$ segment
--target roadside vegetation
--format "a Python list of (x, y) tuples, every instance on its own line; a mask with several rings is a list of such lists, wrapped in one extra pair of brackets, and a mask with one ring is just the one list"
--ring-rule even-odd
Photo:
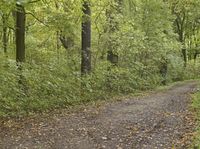
[(200, 148), (200, 88), (199, 88), (200, 86), (199, 86), (196, 93), (192, 96), (193, 100), (192, 104), (192, 108), (193, 108), (195, 113), (193, 114), (195, 114), (196, 124), (194, 139), (194, 140), (193, 144), (191, 148), (198, 149)]
[(12, 0), (10, 1), (0, 0), (0, 84), (0, 116), (22, 116), (67, 107), (92, 101), (108, 99), (115, 96), (132, 94), (141, 91), (148, 90), (177, 81), (199, 78), (200, 74), (200, 64), (199, 62), (200, 46), (200, 22), (199, 18), (200, 14), (200, 4), (198, 0), (122, 0), (69, 0), (65, 1), (61, 0), (52, 1), (34, 0)]

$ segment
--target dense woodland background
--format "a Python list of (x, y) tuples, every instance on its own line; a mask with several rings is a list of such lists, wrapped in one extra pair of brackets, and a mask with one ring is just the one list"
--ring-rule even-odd
[(134, 93), (138, 90), (145, 90), (154, 88), (160, 85), (164, 85), (171, 82), (197, 78), (200, 76), (200, 63), (198, 57), (200, 53), (200, 4), (199, 0), (0, 0), (0, 80), (1, 84), (0, 89), (0, 116), (11, 116), (28, 114), (65, 107), (81, 103), (103, 99), (121, 94), (125, 94)]

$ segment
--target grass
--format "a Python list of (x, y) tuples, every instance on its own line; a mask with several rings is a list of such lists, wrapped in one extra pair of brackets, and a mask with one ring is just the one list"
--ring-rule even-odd
[[(176, 82), (167, 84), (169, 85), (163, 86), (157, 86), (156, 88), (147, 90), (137, 90), (132, 93), (126, 94), (122, 94), (116, 93), (110, 94), (109, 92), (109, 95), (105, 94), (97, 99), (94, 94), (94, 99), (93, 101), (90, 97), (87, 101), (85, 97), (81, 100), (68, 100), (68, 103), (63, 103), (65, 104), (60, 105), (56, 103), (50, 102), (52, 100), (48, 100), (48, 98), (42, 102), (41, 101), (41, 100), (37, 100), (35, 103), (33, 99), (29, 102), (27, 102), (23, 100), (17, 103), (18, 104), (13, 103), (12, 105), (20, 105), (18, 106), (18, 110), (16, 113), (12, 108), (10, 113), (8, 113), (4, 112), (1, 108), (0, 111), (0, 118), (5, 117), (16, 117), (33, 116), (38, 114), (53, 113), (51, 112), (61, 111), (65, 109), (68, 111), (75, 111), (86, 107), (87, 106), (93, 106), (98, 107), (102, 105), (118, 101), (121, 101), (125, 99), (131, 99), (135, 97), (142, 96), (146, 96), (152, 93), (165, 91), (173, 87), (174, 86), (180, 85), (185, 83), (188, 81), (183, 81), (181, 82)], [(62, 103), (62, 101), (55, 100), (58, 102)]]
[[(183, 81), (173, 82), (163, 86), (157, 86), (156, 88), (147, 90), (146, 91), (138, 90), (133, 93), (127, 94), (128, 95), (122, 94), (114, 95), (107, 96), (103, 99), (100, 98), (96, 100), (90, 100), (83, 102), (78, 102), (73, 104), (67, 108), (63, 109), (63, 108), (56, 109), (52, 111), (47, 112), (44, 111), (43, 114), (49, 114), (49, 112), (52, 114), (52, 112), (55, 113), (59, 113), (64, 110), (66, 113), (66, 109), (68, 113), (79, 111), (84, 109), (88, 106), (90, 107), (92, 106), (96, 108), (103, 106), (103, 105), (115, 102), (119, 102), (127, 99), (131, 99), (135, 97), (139, 97), (146, 96), (152, 93), (159, 92), (163, 92), (175, 86), (182, 85), (186, 83), (195, 80), (185, 80), (187, 81)], [(34, 113), (35, 116), (38, 113)]]
[[(195, 132), (194, 140), (192, 145), (191, 148), (196, 149), (200, 149), (200, 90), (198, 89), (197, 93), (196, 93), (193, 95), (192, 96), (193, 101), (192, 102), (192, 107), (195, 113), (195, 117), (197, 122)], [(200, 88), (200, 84), (199, 87), (197, 88)]]

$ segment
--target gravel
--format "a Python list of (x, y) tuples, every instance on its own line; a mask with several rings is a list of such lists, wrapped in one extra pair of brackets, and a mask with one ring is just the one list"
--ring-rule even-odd
[(108, 103), (99, 107), (94, 107), (90, 106), (77, 112), (62, 112), (59, 114), (54, 114), (43, 117), (26, 118), (22, 120), (0, 120), (0, 149), (79, 149), (157, 149), (170, 149), (174, 148), (179, 149), (185, 149), (191, 142), (192, 134), (194, 127), (194, 122), (192, 113), (189, 106), (191, 101), (190, 94), (195, 92), (197, 82), (191, 81), (180, 85), (177, 85), (167, 90), (155, 92), (143, 97), (135, 97), (112, 103)]

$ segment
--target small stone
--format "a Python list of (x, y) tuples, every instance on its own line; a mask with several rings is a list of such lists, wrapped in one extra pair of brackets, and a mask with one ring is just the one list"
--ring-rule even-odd
[(102, 137), (103, 140), (107, 140), (107, 137)]

